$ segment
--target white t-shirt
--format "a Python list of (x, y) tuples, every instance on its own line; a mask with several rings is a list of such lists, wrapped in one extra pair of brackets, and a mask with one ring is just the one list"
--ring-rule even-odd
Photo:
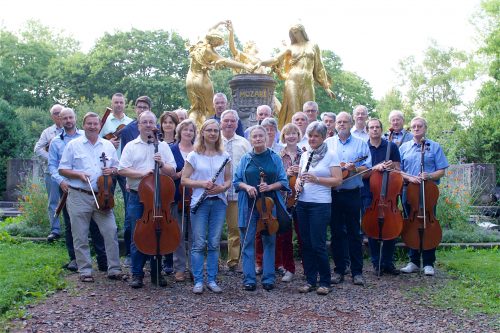
[[(331, 188), (326, 186), (321, 185), (314, 183), (308, 183), (306, 182), (298, 199), (299, 201), (317, 203), (331, 203)], [(311, 164), (308, 172), (318, 177), (331, 177), (331, 167), (339, 167), (340, 163), (336, 154), (329, 150), (314, 168)], [(305, 170), (309, 156), (309, 152), (302, 154), (299, 166), (302, 174)]]
[[(192, 150), (187, 156), (186, 161), (193, 167), (193, 172), (190, 179), (195, 180), (211, 180), (215, 175), (226, 158), (229, 158), (229, 155), (226, 151), (218, 155), (210, 156), (200, 154)], [(191, 207), (194, 207), (199, 200), (202, 194), (206, 190), (203, 188), (193, 188), (193, 191), (191, 201)], [(224, 181), (224, 168), (217, 177), (215, 184), (219, 185), (223, 185)], [(225, 192), (216, 195), (227, 204)]]
[[(126, 144), (121, 156), (119, 166), (119, 170), (130, 168), (138, 170), (154, 170), (155, 166), (154, 155), (154, 145), (143, 141), (140, 136)], [(176, 167), (176, 162), (168, 144), (164, 142), (159, 142), (158, 151), (162, 159), (162, 162), (171, 166), (175, 169)], [(141, 179), (137, 178), (131, 178), (127, 177), (127, 183), (130, 189), (137, 191), (140, 183)]]

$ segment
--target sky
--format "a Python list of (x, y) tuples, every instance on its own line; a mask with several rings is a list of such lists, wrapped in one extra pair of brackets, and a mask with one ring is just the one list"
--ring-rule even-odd
[(178, 0), (174, 1), (148, 0), (133, 1), (129, 0), (14, 0), (0, 0), (0, 27), (13, 31), (20, 30), (28, 19), (35, 19), (56, 30), (62, 30), (81, 42), (82, 50), (87, 52), (105, 32), (112, 33), (117, 30), (126, 31), (131, 29), (150, 30), (160, 29), (177, 31), (181, 36), (193, 42), (205, 34), (210, 27), (223, 20), (232, 20), (235, 33), (242, 43), (252, 39), (256, 42), (262, 59), (268, 58), (273, 48), (280, 48), (284, 40), (289, 42), (288, 31), (290, 26), (298, 22), (304, 25), (310, 40), (318, 44), (321, 49), (328, 49), (340, 56), (346, 70), (353, 72), (369, 82), (377, 99), (381, 98), (398, 82), (396, 72), (399, 60), (412, 55), (420, 58), (433, 38), (440, 46), (469, 51), (477, 49), (474, 27), (469, 22), (473, 13), (479, 10), (480, 0), (301, 0), (255, 0), (251, 1), (227, 0)]

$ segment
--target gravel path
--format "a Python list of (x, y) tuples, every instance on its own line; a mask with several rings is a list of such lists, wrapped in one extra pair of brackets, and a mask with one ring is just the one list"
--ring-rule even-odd
[(424, 301), (410, 298), (408, 290), (415, 286), (435, 285), (443, 282), (448, 278), (438, 271), (437, 276), (432, 278), (405, 275), (396, 277), (384, 275), (379, 281), (370, 270), (364, 273), (367, 283), (365, 287), (354, 286), (349, 279), (334, 288), (328, 296), (319, 296), (314, 293), (300, 294), (295, 290), (304, 283), (299, 273), (291, 283), (277, 283), (276, 289), (270, 292), (263, 290), (259, 284), (256, 292), (243, 291), (241, 287), (241, 275), (224, 272), (219, 273), (219, 285), (225, 290), (220, 296), (205, 290), (203, 295), (192, 295), (190, 282), (176, 283), (169, 277), (169, 286), (165, 288), (151, 286), (147, 275), (145, 279), (146, 286), (138, 290), (131, 289), (126, 282), (108, 280), (104, 273), (95, 273), (96, 282), (92, 284), (79, 282), (75, 273), (67, 276), (70, 287), (29, 308), (29, 319), (16, 322), (18, 332), (259, 332), (493, 332), (492, 317), (459, 315), (447, 310), (435, 309), (426, 305)]

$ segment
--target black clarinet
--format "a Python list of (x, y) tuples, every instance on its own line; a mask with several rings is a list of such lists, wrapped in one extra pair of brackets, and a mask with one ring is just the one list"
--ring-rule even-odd
[[(304, 185), (304, 181), (301, 176), (300, 186), (299, 190), (296, 191), (296, 194), (294, 200), (294, 204), (292, 208), (292, 212), (294, 212), (296, 208), (298, 201), (298, 199), (302, 191)], [(313, 150), (312, 150), (309, 156), (304, 172), (308, 172), (312, 159), (314, 152)]]
[[(191, 214), (195, 214), (198, 209), (206, 198), (208, 194), (208, 189), (205, 189), (200, 198), (193, 208), (191, 210)], [(223, 170), (226, 164), (229, 162), (230, 158), (228, 156), (224, 161), (221, 166), (216, 173), (212, 179), (211, 180), (214, 184), (217, 178)]]

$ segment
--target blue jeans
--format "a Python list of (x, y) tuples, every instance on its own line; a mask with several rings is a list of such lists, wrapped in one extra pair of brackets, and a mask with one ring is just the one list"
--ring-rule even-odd
[(306, 275), (307, 283), (314, 286), (316, 285), (318, 274), (320, 278), (319, 285), (325, 287), (330, 287), (331, 273), (327, 248), (326, 243), (327, 226), (330, 220), (331, 208), (331, 203), (312, 203), (299, 201), (297, 205), (297, 218), (299, 222), (299, 228), (302, 241), (302, 254), (304, 269)]
[(54, 233), (60, 235), (60, 221), (59, 217), (54, 217), (55, 211), (57, 207), (60, 196), (59, 191), (59, 185), (56, 181), (52, 180), (51, 175), (49, 174), (45, 174), (45, 180), (44, 178), (47, 193), (48, 195), (48, 216), (51, 226), (51, 233)]
[[(159, 265), (156, 256), (151, 256), (141, 253), (137, 248), (132, 238), (130, 249), (131, 255), (131, 272), (133, 276), (138, 276), (143, 277), (144, 273), (143, 268), (146, 261), (150, 258), (151, 274), (152, 280), (156, 277), (159, 272), (157, 272)], [(128, 218), (130, 222), (132, 234), (133, 234), (137, 220), (142, 216), (144, 207), (142, 203), (139, 200), (139, 195), (134, 192), (129, 192), (128, 196), (127, 205)], [(159, 259), (161, 263), (161, 256)]]
[(195, 283), (203, 283), (203, 268), (205, 257), (205, 249), (207, 253), (207, 262), (206, 266), (207, 272), (207, 283), (215, 282), (218, 271), (218, 263), (220, 248), (220, 240), (226, 212), (226, 204), (219, 198), (207, 198), (201, 205), (195, 214), (191, 214), (192, 245), (191, 254), (192, 271)]
[[(256, 284), (255, 259), (255, 241), (257, 221), (259, 218), (259, 214), (255, 208), (251, 219), (248, 223), (248, 225), (245, 229), (240, 227), (240, 241), (242, 245), (242, 251), (241, 251), (243, 270), (243, 284)], [(262, 234), (263, 254), (263, 273), (261, 281), (264, 284), (275, 284), (275, 256), (276, 234), (270, 235)], [(276, 215), (274, 211), (272, 215)]]
[[(394, 267), (393, 260), (394, 250), (395, 252), (396, 238), (391, 240), (387, 240), (383, 241), (381, 268), (385, 268), (389, 269)], [(380, 247), (379, 241), (375, 239), (369, 238), (368, 241), (370, 251), (371, 261), (374, 267), (378, 268), (379, 261)]]

